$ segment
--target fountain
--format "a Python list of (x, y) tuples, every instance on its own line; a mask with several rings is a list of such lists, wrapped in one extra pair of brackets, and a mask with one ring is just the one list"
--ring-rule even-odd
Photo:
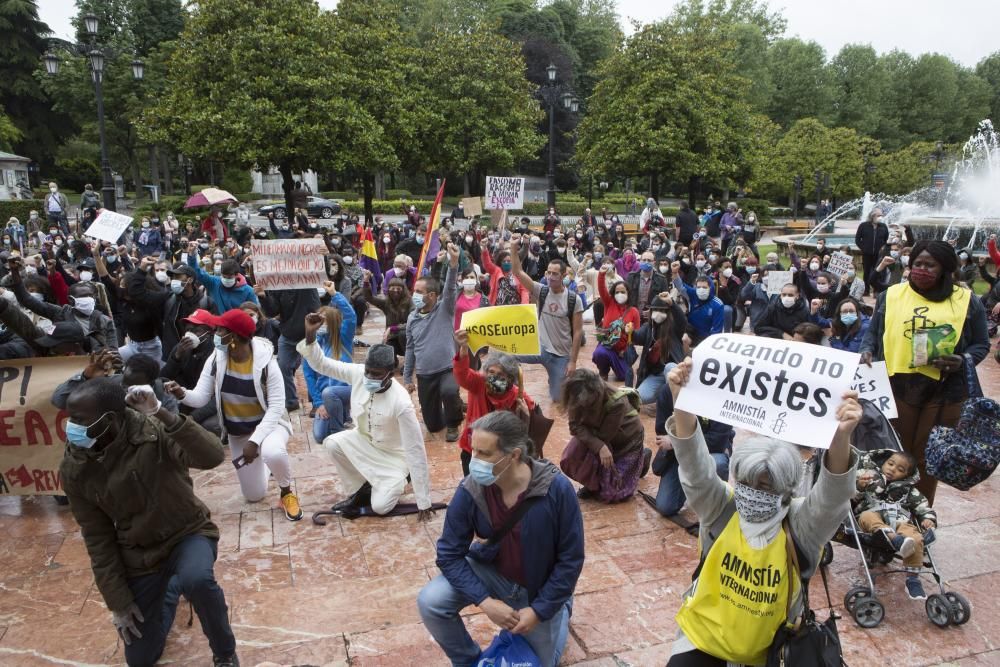
[(849, 246), (854, 252), (853, 234), (820, 234), (821, 229), (842, 219), (856, 215), (863, 223), (875, 206), (883, 210), (883, 220), (891, 227), (907, 227), (916, 240), (931, 238), (955, 242), (955, 248), (968, 250), (974, 255), (985, 255), (987, 239), (993, 234), (1000, 235), (1000, 137), (990, 120), (983, 120), (963, 148), (962, 157), (955, 163), (949, 180), (899, 196), (865, 193), (864, 197), (847, 202), (814, 227), (808, 234), (777, 237), (775, 242), (782, 247), (798, 246), (806, 249), (815, 248), (815, 238), (825, 238), (829, 247)]

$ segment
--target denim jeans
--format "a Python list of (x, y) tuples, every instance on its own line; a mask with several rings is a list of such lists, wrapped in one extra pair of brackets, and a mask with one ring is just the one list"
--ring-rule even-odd
[[(675, 458), (669, 464), (660, 481), (656, 497), (656, 509), (662, 516), (671, 516), (677, 514), (687, 500), (679, 479), (679, 468)], [(721, 479), (728, 480), (729, 474), (729, 455), (724, 453), (710, 453), (715, 461), (717, 473)]]
[(125, 657), (129, 667), (144, 667), (154, 665), (161, 655), (176, 612), (179, 594), (183, 594), (192, 604), (215, 656), (228, 657), (235, 653), (236, 643), (229, 621), (224, 593), (215, 578), (213, 569), (217, 554), (217, 540), (194, 534), (183, 538), (173, 549), (158, 572), (129, 579), (128, 585), (144, 619), (136, 624), (143, 637), (134, 639), (125, 648)]
[(297, 341), (293, 341), (283, 336), (279, 336), (277, 352), (278, 364), (281, 371), (285, 387), (285, 403), (286, 409), (293, 409), (299, 405), (295, 384), (295, 374), (301, 362), (301, 356), (296, 350)]
[(119, 354), (123, 362), (128, 361), (129, 358), (137, 354), (145, 354), (155, 359), (162, 367), (163, 363), (162, 357), (163, 353), (161, 338), (155, 337), (147, 341), (135, 341), (130, 338), (124, 345), (118, 348)]
[(667, 385), (666, 375), (678, 364), (670, 362), (665, 365), (662, 373), (658, 374), (647, 375), (637, 388), (643, 405), (656, 402), (659, 390)]
[[(418, 609), (425, 627), (452, 662), (453, 667), (469, 667), (475, 665), (481, 653), (481, 648), (470, 636), (460, 615), (461, 610), (474, 603), (453, 588), (444, 575), (439, 575), (422, 589), (418, 596)], [(568, 625), (572, 603), (572, 599), (549, 620), (539, 622), (535, 629), (524, 636), (544, 667), (554, 667), (558, 664), (568, 636)], [(489, 591), (491, 596), (518, 610), (529, 606), (527, 591), (499, 574), (492, 565), (481, 563), (471, 558), (466, 559), (477, 576)]]
[(325, 388), (322, 392), (322, 405), (329, 416), (325, 419), (316, 417), (313, 422), (313, 434), (316, 442), (321, 444), (328, 435), (344, 430), (344, 423), (350, 417), (351, 385), (333, 385)]
[(724, 332), (728, 333), (732, 332), (733, 328), (734, 320), (734, 311), (732, 306), (728, 305), (724, 305)]
[(520, 363), (537, 364), (543, 365), (546, 369), (548, 376), (549, 392), (551, 400), (555, 403), (559, 401), (561, 394), (561, 385), (565, 377), (570, 358), (557, 355), (542, 349), (541, 354), (537, 355), (517, 355), (517, 359)]

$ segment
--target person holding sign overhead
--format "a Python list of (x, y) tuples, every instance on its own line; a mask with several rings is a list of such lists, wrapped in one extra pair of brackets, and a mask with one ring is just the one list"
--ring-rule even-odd
[[(829, 449), (822, 455), (818, 479), (805, 498), (792, 499), (802, 474), (801, 456), (791, 444), (767, 437), (755, 437), (735, 447), (730, 463), (734, 487), (719, 478), (696, 415), (677, 408), (665, 427), (679, 466), (681, 482), (690, 507), (700, 520), (701, 564), (676, 616), (679, 628), (668, 667), (724, 666), (728, 662), (763, 666), (776, 631), (801, 615), (803, 608), (801, 582), (815, 572), (823, 546), (834, 535), (854, 493), (857, 457), (850, 447), (850, 437), (863, 415), (855, 392), (846, 392), (836, 413), (838, 424)], [(690, 358), (670, 371), (668, 381), (675, 403), (693, 373)], [(745, 576), (747, 571), (767, 576)]]
[[(921, 480), (916, 486), (933, 506), (937, 480), (926, 472), (925, 449), (931, 429), (936, 425), (955, 426), (968, 393), (963, 371), (967, 353), (976, 365), (988, 355), (990, 346), (984, 305), (969, 290), (953, 284), (953, 275), (959, 264), (954, 248), (944, 241), (922, 240), (914, 244), (911, 255), (914, 259), (907, 282), (890, 287), (878, 297), (875, 313), (860, 348), (862, 362), (870, 366), (872, 361), (885, 361), (899, 417), (892, 421), (904, 449), (916, 457)], [(919, 356), (918, 342), (934, 338), (947, 330), (950, 343), (943, 345), (924, 344), (923, 350), (933, 346), (933, 353)]]

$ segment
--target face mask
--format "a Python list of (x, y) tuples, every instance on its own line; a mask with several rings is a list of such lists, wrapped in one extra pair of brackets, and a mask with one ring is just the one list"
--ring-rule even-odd
[(183, 291), (184, 287), (182, 281), (178, 280), (170, 280), (170, 287), (172, 294), (179, 294)]
[(510, 272), (512, 268), (512, 266), (511, 262), (502, 262), (501, 267), (502, 271), (506, 273)]
[(490, 392), (494, 394), (503, 394), (509, 389), (510, 385), (508, 378), (498, 375), (488, 375), (486, 378), (486, 384)]
[(385, 380), (375, 380), (365, 377), (363, 380), (363, 385), (365, 389), (371, 393), (376, 393), (380, 391)]
[(758, 267), (754, 266), (748, 266), (744, 268), (746, 270), (748, 274), (752, 274), (756, 273)]
[(854, 324), (858, 319), (857, 314), (853, 313), (843, 313), (840, 317), (841, 322), (848, 327)]
[(651, 250), (655, 252), (659, 250), (660, 250), (661, 246), (660, 244), (654, 244), (650, 246)]
[(782, 304), (785, 308), (790, 308), (794, 306), (796, 302), (796, 297), (788, 296), (782, 296), (780, 300)]
[(906, 266), (908, 265), (909, 257), (908, 255), (905, 255), (899, 258), (902, 266)]
[(63, 240), (61, 239), (56, 239), (54, 243), (55, 243), (56, 246), (62, 246), (63, 244)]
[(222, 351), (226, 349), (226, 344), (222, 335), (217, 333), (213, 335), (213, 342), (214, 346), (217, 350)]
[(899, 251), (890, 251), (890, 255), (893, 259), (898, 258), (899, 254)]
[(820, 266), (818, 262), (811, 262), (809, 265), (809, 269), (813, 271), (817, 271), (818, 270)]
[(347, 255), (343, 257), (343, 259), (344, 263), (349, 266), (353, 263), (354, 259), (352, 255)]
[(856, 278), (856, 273), (852, 272), (849, 272), (846, 276), (846, 277), (848, 281), (852, 281)]
[(700, 287), (696, 289), (696, 294), (699, 300), (704, 301), (708, 299), (710, 294), (710, 288), (706, 287)]
[(339, 239), (332, 239), (331, 243), (336, 247), (339, 247), (341, 244), (341, 240)]
[(817, 284), (817, 290), (820, 294), (824, 294), (828, 293), (830, 288), (828, 284)]
[(106, 413), (89, 426), (76, 423), (72, 421), (66, 421), (65, 430), (67, 441), (72, 445), (79, 448), (88, 449), (92, 448), (95, 443), (97, 438), (88, 435), (88, 430), (102, 420), (108, 413)]
[(383, 241), (386, 245), (387, 244), (391, 242), (391, 237), (389, 236), (383, 236)]
[(580, 233), (576, 233), (575, 235), (577, 239), (582, 239), (584, 235), (582, 232)]
[(327, 325), (322, 325), (317, 331), (318, 336), (319, 335), (327, 335), (329, 330)]
[(155, 271), (155, 278), (159, 283), (164, 284), (168, 282), (169, 278), (166, 271)]
[(422, 235), (419, 234), (415, 236), (417, 243), (421, 244), (424, 242), (424, 238), (426, 238)]
[(669, 273), (670, 269), (670, 265), (663, 264), (659, 266), (659, 271), (661, 274), (665, 274)]
[[(495, 464), (478, 459), (474, 457), (470, 460), (469, 466), (470, 474), (475, 481), (483, 486), (489, 486), (495, 483), (499, 475), (494, 474), (494, 470)], [(503, 474), (506, 468), (498, 474)]]
[(652, 321), (658, 324), (663, 323), (667, 318), (667, 313), (659, 311), (655, 311), (651, 313), (651, 317)]
[(214, 274), (219, 275), (221, 275), (221, 271), (222, 265), (220, 264), (216, 264), (218, 265), (214, 265), (213, 270)]
[(913, 285), (919, 289), (930, 289), (934, 287), (937, 281), (937, 279), (932, 272), (925, 269), (913, 268), (910, 273), (909, 280)]
[(11, 240), (8, 238), (4, 238), (3, 241), (4, 245), (9, 245), (11, 244)]
[(464, 279), (462, 282), (463, 289), (467, 291), (471, 291), (475, 289), (477, 282), (475, 279)]
[(593, 259), (595, 263), (599, 263), (603, 258), (603, 254), (601, 253), (594, 253), (593, 258)]
[(411, 297), (412, 304), (415, 309), (419, 310), (423, 308), (425, 304), (424, 295), (418, 293), (414, 293)]
[(698, 268), (703, 268), (706, 264), (705, 260), (695, 260), (695, 266)]
[(734, 491), (734, 499), (737, 511), (742, 519), (749, 523), (763, 523), (774, 517), (780, 511), (782, 504), (782, 496), (777, 494), (753, 488), (741, 483), (736, 483)]
[(49, 232), (49, 236), (51, 237), (56, 235), (57, 233), (58, 235), (58, 230), (56, 229), (50, 229)]
[(35, 266), (31, 265), (27, 265), (26, 267), (25, 265), (25, 270), (26, 274), (30, 275), (37, 274), (37, 269)]
[(142, 228), (146, 229), (149, 228), (150, 224), (148, 221), (143, 221), (141, 224)]
[(731, 268), (727, 268), (723, 270), (722, 274), (725, 278), (729, 278), (732, 277), (733, 273), (733, 269)]
[(117, 255), (109, 255), (104, 259), (110, 264), (112, 264), (118, 261), (118, 259)]
[(228, 288), (232, 288), (236, 283), (235, 277), (231, 278), (221, 278), (221, 283), (224, 287)]
[(708, 258), (709, 262), (713, 262), (714, 263), (717, 259), (717, 255), (713, 254), (710, 254)]
[(90, 316), (94, 311), (96, 302), (94, 297), (78, 297), (74, 299), (74, 308), (85, 315)]
[(29, 215), (29, 219), (32, 220), (36, 220), (38, 219), (38, 215), (34, 213), (33, 213)]
[(572, 281), (571, 280), (568, 276), (562, 279), (562, 284), (565, 286), (569, 286)]
[(647, 273), (651, 272), (653, 268), (652, 263), (648, 262), (640, 262), (639, 267), (641, 272)]
[(628, 295), (624, 293), (617, 293), (614, 295), (615, 301), (619, 304), (624, 305), (628, 300)]
[(92, 279), (92, 272), (88, 271), (81, 271), (79, 274), (79, 280), (83, 282), (90, 282)]
[(465, 238), (465, 242), (468, 244), (472, 244), (474, 241), (474, 237), (470, 235), (466, 235)]

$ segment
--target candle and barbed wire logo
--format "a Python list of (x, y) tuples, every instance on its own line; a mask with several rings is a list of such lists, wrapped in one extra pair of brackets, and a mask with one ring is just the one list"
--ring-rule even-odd
[(771, 423), (771, 431), (777, 435), (781, 435), (786, 430), (788, 425), (785, 419), (787, 412), (782, 412), (777, 415), (776, 419)]

